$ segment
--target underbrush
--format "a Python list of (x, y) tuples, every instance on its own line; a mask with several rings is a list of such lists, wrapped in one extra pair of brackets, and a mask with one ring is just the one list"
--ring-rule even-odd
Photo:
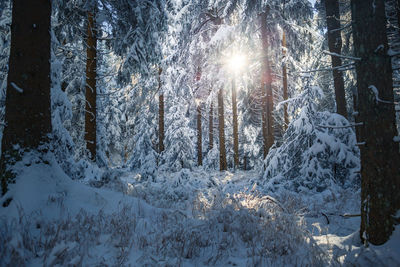
[[(176, 209), (153, 209), (150, 216), (145, 205), (138, 204), (134, 207), (125, 205), (110, 215), (102, 211), (94, 215), (82, 210), (74, 216), (62, 212), (57, 219), (49, 221), (39, 213), (27, 215), (20, 209), (19, 218), (13, 220), (1, 219), (0, 242), (0, 266), (15, 265), (22, 266), (36, 264), (50, 266), (59, 264), (63, 266), (84, 265), (122, 265), (130, 263), (145, 266), (163, 265), (168, 266), (207, 265), (211, 266), (222, 265), (256, 266), (287, 265), (310, 265), (317, 266), (326, 264), (326, 255), (321, 251), (305, 228), (304, 222), (288, 212), (272, 198), (255, 194), (241, 193), (233, 195), (216, 195), (210, 200), (200, 193), (195, 198), (190, 215)], [(64, 210), (61, 200), (60, 210)]]

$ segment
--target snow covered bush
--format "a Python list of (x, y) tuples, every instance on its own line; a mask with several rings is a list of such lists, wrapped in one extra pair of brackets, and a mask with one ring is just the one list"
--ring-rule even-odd
[[(146, 253), (139, 263), (154, 264), (164, 262), (168, 264), (181, 265), (189, 262), (209, 266), (235, 265), (242, 266), (301, 265), (320, 265), (326, 263), (324, 254), (306, 232), (303, 223), (297, 221), (295, 217), (280, 210), (279, 206), (266, 197), (255, 196), (251, 194), (241, 193), (234, 195), (217, 195), (212, 199), (207, 200), (200, 193), (194, 207), (198, 212), (194, 218), (188, 217), (183, 213), (179, 212), (171, 213), (162, 213), (156, 223), (154, 232), (150, 231), (147, 236), (148, 244), (145, 248)], [(157, 261), (149, 255), (160, 255)]]
[(163, 161), (162, 164), (166, 167), (173, 171), (178, 171), (184, 168), (190, 168), (194, 166), (194, 160), (195, 146), (193, 141), (195, 134), (194, 130), (189, 125), (190, 121), (186, 114), (186, 108), (180, 104), (176, 104), (169, 108), (166, 123), (165, 144), (165, 150), (161, 156)]
[(359, 151), (356, 145), (356, 138), (349, 122), (343, 117), (337, 114), (326, 112), (317, 112), (315, 106), (315, 100), (320, 92), (318, 88), (313, 88), (309, 87), (299, 98), (306, 103), (300, 111), (296, 118), (289, 124), (288, 129), (283, 138), (284, 140), (282, 146), (272, 148), (265, 160), (265, 170), (263, 173), (263, 181), (265, 188), (275, 190), (280, 187), (297, 192), (306, 191), (321, 192), (333, 185), (337, 185), (347, 188), (358, 184), (360, 166), (359, 157)]

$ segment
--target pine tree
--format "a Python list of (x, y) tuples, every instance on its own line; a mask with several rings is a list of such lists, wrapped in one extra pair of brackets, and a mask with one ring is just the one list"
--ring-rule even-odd
[[(286, 37), (285, 32), (283, 32), (282, 39), (282, 48), (283, 60), (282, 64), (283, 88), (283, 99), (285, 102), (288, 98), (288, 80), (286, 62)], [(288, 124), (289, 126), (289, 120), (288, 115), (287, 104), (284, 104), (284, 128), (286, 131)]]
[(214, 131), (213, 133), (214, 127), (214, 120), (213, 111), (214, 113), (213, 106), (213, 101), (211, 101), (209, 111), (209, 150), (211, 150), (213, 149), (214, 135)]
[(159, 139), (159, 153), (162, 153), (164, 150), (164, 135), (165, 137), (164, 128), (164, 94), (165, 93), (161, 92), (161, 80), (162, 68), (159, 68), (158, 80), (159, 84), (159, 125), (158, 129), (159, 129), (158, 133)]
[(270, 64), (268, 57), (268, 40), (267, 21), (268, 11), (265, 11), (260, 14), (261, 31), (262, 53), (262, 67), (261, 74), (262, 72), (261, 83), (262, 91), (263, 95), (262, 100), (262, 106), (263, 110), (262, 115), (263, 142), (264, 154), (264, 158), (266, 157), (270, 148), (274, 144), (273, 125), (273, 118), (272, 114), (273, 108), (272, 81), (271, 69)]
[(224, 119), (225, 121), (224, 114), (224, 104), (223, 93), (223, 89), (220, 89), (218, 93), (218, 114), (219, 128), (218, 126), (219, 132), (219, 150), (220, 156), (219, 154), (220, 164), (220, 171), (227, 170), (226, 152), (225, 141), (225, 128)]
[(236, 87), (235, 80), (233, 80), (232, 85), (232, 104), (233, 118), (232, 116), (233, 122), (233, 139), (234, 159), (234, 166), (236, 170), (239, 166), (239, 142), (238, 123), (238, 119), (237, 102), (236, 95), (237, 95), (236, 91)]
[(97, 131), (96, 124), (97, 113), (96, 104), (97, 97), (96, 86), (96, 78), (97, 74), (96, 66), (97, 60), (96, 56), (97, 52), (97, 32), (95, 19), (95, 15), (93, 11), (88, 12), (87, 32), (87, 36), (86, 43), (87, 47), (86, 70), (86, 90), (85, 97), (86, 101), (85, 116), (85, 136), (86, 146), (90, 154), (90, 159), (94, 161), (96, 160)]
[(359, 121), (363, 123), (359, 131), (358, 141), (364, 145), (360, 146), (361, 154), (361, 175), (362, 179), (361, 198), (361, 223), (360, 236), (363, 241), (378, 245), (385, 243), (389, 238), (393, 230), (394, 220), (393, 216), (400, 207), (400, 161), (399, 146), (394, 139), (397, 134), (395, 122), (394, 97), (393, 92), (391, 59), (388, 55), (388, 42), (386, 32), (386, 26), (385, 5), (384, 1), (362, 0), (352, 0), (351, 5), (353, 25), (354, 51), (357, 58), (356, 63)]
[[(339, 4), (339, 0), (325, 0), (326, 17), (327, 25), (327, 29), (329, 52), (341, 55), (342, 44), (340, 16)], [(343, 65), (340, 57), (333, 55), (332, 54), (331, 59), (332, 63), (335, 93), (337, 110), (337, 113), (343, 115), (341, 116), (347, 117), (347, 113), (346, 104), (344, 84), (343, 76), (341, 72), (338, 68)]]
[(14, 0), (12, 11), (11, 44), (7, 84), (6, 101), (5, 127), (2, 142), (2, 150), (0, 172), (2, 179), (2, 189), (3, 195), (7, 190), (7, 185), (9, 176), (8, 169), (8, 165), (14, 163), (18, 152), (16, 145), (23, 149), (37, 149), (42, 143), (47, 141), (47, 135), (52, 131), (50, 104), (50, 53), (51, 39), (50, 34), (51, 0), (30, 1)]
[(198, 87), (196, 90), (197, 95), (196, 98), (199, 97), (198, 99), (195, 100), (196, 104), (196, 113), (197, 137), (197, 160), (198, 166), (202, 166), (203, 165), (202, 144), (202, 105), (201, 100), (202, 102), (201, 95), (201, 90), (199, 90), (199, 85), (201, 77), (201, 68), (199, 67), (198, 66), (195, 79)]
[(202, 154), (202, 114), (201, 109), (202, 111), (201, 104), (198, 104), (197, 107), (197, 147), (197, 160), (198, 166), (202, 166), (203, 165)]

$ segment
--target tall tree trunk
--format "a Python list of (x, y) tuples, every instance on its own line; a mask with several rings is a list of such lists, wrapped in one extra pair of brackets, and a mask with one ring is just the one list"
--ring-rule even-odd
[(96, 120), (97, 116), (96, 101), (97, 96), (96, 87), (96, 82), (97, 46), (97, 33), (95, 21), (95, 17), (93, 12), (88, 12), (87, 37), (86, 43), (87, 45), (86, 77), (86, 89), (85, 96), (86, 100), (85, 113), (85, 135), (86, 147), (90, 153), (91, 160), (96, 161), (96, 142), (97, 144), (96, 136)]
[[(341, 28), (340, 19), (339, 0), (325, 0), (326, 18), (327, 23), (328, 43), (329, 49), (331, 53), (341, 54), (342, 44), (341, 33), (340, 26)], [(346, 101), (345, 96), (344, 82), (342, 72), (336, 68), (341, 67), (342, 63), (341, 58), (336, 56), (331, 56), (333, 71), (334, 84), (336, 101), (337, 113), (345, 117), (347, 117)]]
[(218, 95), (218, 109), (219, 129), (219, 143), (220, 157), (219, 155), (220, 161), (220, 171), (227, 170), (226, 151), (225, 144), (225, 140), (224, 119), (224, 112), (223, 93), (223, 89), (220, 89)]
[(5, 120), (6, 125), (4, 129), (2, 141), (2, 151), (0, 167), (0, 173), (2, 181), (2, 193), (4, 194), (7, 190), (8, 178), (11, 178), (7, 170), (7, 165), (11, 164), (17, 160), (14, 145), (18, 145), (24, 149), (35, 149), (41, 144), (47, 141), (47, 134), (51, 133), (52, 128), (51, 121), (50, 86), (50, 51), (51, 39), (50, 34), (51, 0), (26, 1), (20, 0), (14, 0), (12, 11), (11, 42), (8, 77), (7, 82)]
[[(282, 45), (283, 49), (282, 54), (283, 52), (283, 61), (284, 61), (282, 65), (283, 85), (283, 97), (285, 102), (288, 98), (288, 80), (287, 76), (286, 57), (286, 37), (285, 32), (283, 32), (282, 41)], [(289, 123), (287, 107), (287, 104), (284, 104), (284, 128), (285, 132)]]
[(400, 0), (397, 0), (397, 18), (399, 30), (399, 34), (400, 32)]
[(212, 150), (213, 148), (214, 137), (213, 132), (214, 123), (213, 122), (214, 118), (213, 117), (213, 103), (212, 101), (210, 105), (209, 118), (209, 150)]
[(262, 52), (262, 74), (261, 83), (263, 96), (262, 99), (263, 112), (262, 117), (263, 145), (264, 158), (266, 157), (270, 148), (274, 144), (273, 121), (273, 104), (272, 81), (271, 70), (268, 58), (268, 42), (267, 19), (267, 11), (260, 14), (261, 30)]
[(159, 134), (158, 132), (159, 140), (159, 153), (163, 152), (165, 148), (164, 145), (164, 139), (165, 135), (164, 130), (164, 95), (161, 91), (160, 93), (161, 87), (161, 76), (162, 70), (163, 69), (159, 68), (159, 76), (158, 80), (159, 84), (159, 126)]
[(238, 122), (237, 105), (237, 101), (235, 80), (233, 77), (232, 86), (232, 100), (233, 120), (233, 138), (234, 158), (234, 166), (236, 170), (239, 166), (239, 147), (238, 128)]
[(363, 241), (378, 245), (385, 243), (389, 238), (393, 230), (394, 221), (393, 216), (400, 207), (400, 163), (399, 145), (393, 139), (397, 134), (395, 123), (395, 117), (391, 60), (388, 54), (388, 42), (386, 32), (386, 21), (384, 1), (364, 0), (351, 0), (354, 46), (355, 56), (361, 59), (356, 61), (357, 87), (359, 105), (359, 120), (364, 123), (359, 132), (359, 141), (366, 143), (361, 148), (361, 175), (362, 179), (361, 198), (361, 223), (360, 236)]
[(201, 105), (200, 103), (197, 107), (197, 150), (198, 166), (201, 166), (202, 164), (202, 134), (201, 109)]

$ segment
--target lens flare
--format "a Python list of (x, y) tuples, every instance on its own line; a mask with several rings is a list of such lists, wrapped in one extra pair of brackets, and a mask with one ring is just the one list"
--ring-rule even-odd
[(234, 72), (237, 72), (242, 70), (246, 64), (246, 58), (245, 56), (240, 54), (235, 54), (237, 55), (232, 55), (231, 58), (228, 59), (227, 64), (229, 69)]

